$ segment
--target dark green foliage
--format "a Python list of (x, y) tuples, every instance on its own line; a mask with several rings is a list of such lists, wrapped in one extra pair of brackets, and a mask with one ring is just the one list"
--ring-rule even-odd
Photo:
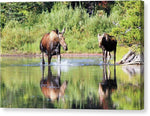
[(9, 22), (11, 20), (16, 20), (22, 23), (22, 22), (26, 22), (26, 19), (27, 21), (29, 14), (30, 16), (30, 12), (31, 12), (35, 14), (38, 14), (43, 12), (44, 11), (48, 11), (46, 10), (50, 11), (51, 6), (52, 8), (53, 2), (9, 2), (7, 3), (1, 3), (1, 9), (0, 7), (1, 15), (1, 27), (4, 27), (5, 25), (5, 23)]
[[(140, 43), (143, 39), (143, 35), (144, 21), (142, 17), (144, 16), (143, 2), (138, 1), (126, 2), (105, 2), (99, 1), (101, 2), (27, 2), (1, 3), (1, 35), (2, 37), (1, 42), (2, 52), (4, 53), (7, 51), (15, 50), (16, 51), (35, 53), (39, 53), (40, 52), (39, 48), (39, 44), (41, 39), (44, 34), (53, 30), (57, 28), (61, 31), (66, 26), (66, 31), (65, 35), (69, 48), (68, 52), (76, 53), (85, 52), (89, 53), (90, 52), (94, 53), (101, 52), (101, 49), (98, 48), (97, 34), (99, 33), (101, 34), (105, 32), (110, 34), (116, 36), (119, 43), (127, 44), (128, 45), (134, 43)], [(90, 14), (89, 9), (92, 10), (92, 14)], [(125, 33), (128, 29), (129, 31)]]
[(140, 1), (130, 1), (126, 2), (118, 2), (117, 8), (118, 6), (120, 10), (121, 8), (122, 10), (123, 11), (119, 12), (120, 17), (123, 17), (118, 21), (118, 25), (114, 28), (112, 29), (112, 33), (116, 36), (117, 36), (119, 40), (123, 43), (130, 44), (136, 43), (138, 44), (142, 44), (143, 46), (144, 42), (144, 30), (143, 32), (144, 26), (144, 2)]

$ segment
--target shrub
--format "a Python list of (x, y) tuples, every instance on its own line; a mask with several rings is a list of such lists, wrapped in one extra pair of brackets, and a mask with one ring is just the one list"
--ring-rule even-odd
[(51, 12), (43, 11), (41, 14), (37, 15), (33, 13), (28, 13), (27, 19), (24, 23), (20, 23), (14, 20), (11, 20), (11, 21), (7, 23), (2, 32), (2, 49), (7, 51), (12, 50), (18, 50), (24, 52), (28, 52), (35, 53), (40, 52), (39, 48), (39, 44), (41, 39), (45, 32), (46, 33), (57, 28), (61, 31), (65, 26), (66, 28), (66, 32), (64, 36), (66, 37), (66, 41), (69, 49), (68, 52), (94, 52), (101, 51), (98, 47), (97, 34), (105, 32), (110, 33), (114, 25), (112, 23), (113, 18), (107, 17), (105, 13), (103, 16), (93, 15), (90, 18), (86, 10), (80, 6), (73, 9), (72, 7), (69, 7), (65, 4), (60, 3), (62, 2), (56, 2), (51, 10)]

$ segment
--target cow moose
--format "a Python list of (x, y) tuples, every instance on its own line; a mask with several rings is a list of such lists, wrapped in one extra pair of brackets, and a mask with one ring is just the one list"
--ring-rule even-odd
[[(105, 63), (109, 62), (109, 61), (111, 57), (111, 56), (110, 52), (113, 51), (114, 51), (114, 64), (116, 64), (116, 52), (117, 40), (113, 38), (116, 38), (113, 36), (108, 35), (110, 34), (105, 33), (102, 35), (98, 34), (98, 37), (99, 47), (102, 48), (103, 56), (103, 62)], [(108, 56), (109, 54), (109, 59), (107, 58)]]
[(62, 46), (65, 51), (66, 51), (68, 50), (67, 45), (65, 41), (65, 37), (63, 36), (65, 32), (65, 28), (61, 31), (63, 32), (59, 32), (58, 29), (54, 30), (53, 30), (49, 33), (47, 33), (43, 36), (41, 41), (40, 42), (40, 49), (42, 53), (42, 64), (45, 64), (44, 58), (44, 54), (45, 52), (48, 56), (48, 64), (52, 63), (51, 62), (51, 59), (53, 55), (57, 55), (58, 60), (59, 64), (61, 62), (60, 47)]
[(68, 81), (65, 80), (62, 85), (61, 83), (61, 79), (60, 81), (61, 75), (60, 67), (58, 67), (57, 75), (53, 75), (51, 70), (51, 66), (48, 66), (48, 76), (46, 77), (44, 77), (44, 68), (46, 67), (43, 67), (42, 72), (42, 78), (40, 82), (40, 84), (41, 90), (45, 97), (50, 99), (52, 101), (58, 100), (57, 101), (61, 99), (64, 101), (64, 97), (65, 91), (67, 87)]

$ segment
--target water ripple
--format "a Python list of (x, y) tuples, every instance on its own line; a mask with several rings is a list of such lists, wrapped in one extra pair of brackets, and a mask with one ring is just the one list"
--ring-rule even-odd
[[(100, 66), (104, 63), (103, 62), (101, 58), (100, 59), (96, 58), (98, 59), (62, 59), (60, 65), (57, 61), (57, 59), (53, 60), (50, 65), (53, 66)], [(11, 64), (11, 66), (27, 66), (30, 67), (28, 66), (34, 67), (41, 66), (42, 65), (42, 61), (38, 62), (37, 62), (25, 64)], [(45, 66), (48, 66), (48, 63), (46, 62)], [(114, 64), (109, 64), (112, 65)]]

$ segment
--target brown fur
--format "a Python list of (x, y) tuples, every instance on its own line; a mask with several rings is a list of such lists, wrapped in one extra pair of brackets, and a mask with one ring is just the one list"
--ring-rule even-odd
[(116, 41), (114, 36), (110, 36), (109, 34), (105, 33), (102, 35), (98, 34), (98, 37), (99, 47), (102, 48), (103, 54), (103, 59), (104, 63), (108, 62), (106, 60), (109, 54), (109, 58), (110, 57), (108, 61), (110, 60), (111, 56), (110, 52), (114, 51), (114, 65), (116, 62), (116, 53), (117, 39)]
[(65, 50), (69, 49), (67, 47), (67, 45), (65, 41), (65, 37), (64, 39), (63, 35), (65, 31), (65, 27), (61, 33), (59, 32), (57, 31), (59, 30), (54, 30), (49, 33), (45, 34), (42, 38), (42, 39), (40, 43), (40, 49), (42, 53), (42, 63), (45, 64), (44, 58), (44, 54), (45, 52), (48, 56), (48, 63), (49, 65), (51, 61), (51, 57), (54, 55), (57, 55), (58, 57), (59, 63), (61, 59), (60, 52), (60, 47), (61, 45), (64, 49)]
[[(41, 41), (41, 43), (44, 49), (48, 51), (46, 52), (50, 52), (50, 50), (55, 49), (59, 41), (59, 39), (58, 34), (54, 31), (50, 32), (52, 33), (48, 33), (44, 35)], [(51, 45), (50, 47), (50, 43), (53, 43), (54, 47), (55, 48), (50, 49)]]

